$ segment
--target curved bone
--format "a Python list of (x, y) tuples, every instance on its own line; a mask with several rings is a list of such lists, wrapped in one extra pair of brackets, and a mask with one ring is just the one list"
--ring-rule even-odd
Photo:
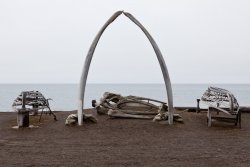
[(98, 33), (95, 38), (91, 45), (86, 58), (80, 82), (79, 96), (78, 115), (78, 125), (82, 125), (83, 109), (83, 103), (87, 78), (90, 64), (96, 47), (99, 40), (102, 34), (109, 24), (113, 22), (119, 15), (123, 13), (126, 16), (139, 27), (144, 33), (147, 37), (151, 44), (155, 52), (161, 68), (164, 80), (168, 98), (169, 124), (173, 124), (173, 111), (174, 113), (173, 103), (172, 90), (171, 83), (167, 68), (163, 57), (160, 50), (152, 37), (140, 22), (136, 19), (129, 13), (121, 11), (117, 11), (119, 12), (114, 13), (110, 18), (104, 25)]
[(136, 100), (135, 101), (129, 100), (124, 100), (122, 101), (117, 104), (118, 109), (119, 108), (133, 107), (137, 108), (135, 107), (145, 107), (149, 108), (147, 107), (158, 109), (158, 106), (157, 106), (153, 104), (142, 101)]
[(166, 102), (164, 102), (157, 100), (149, 98), (142, 97), (129, 95), (129, 96), (126, 97), (133, 99), (134, 98), (136, 98), (138, 100), (142, 100), (155, 102), (159, 103), (166, 104)]
[(120, 111), (127, 114), (136, 115), (154, 115), (158, 114), (158, 111), (157, 110), (153, 111), (152, 110), (146, 111), (142, 111), (128, 110), (118, 110)]
[(84, 104), (83, 99), (84, 101), (85, 90), (88, 73), (91, 61), (96, 47), (99, 40), (101, 36), (104, 31), (108, 26), (110, 24), (121, 14), (122, 14), (122, 11), (117, 11), (112, 15), (100, 30), (93, 41), (90, 47), (86, 58), (85, 61), (81, 77), (80, 81), (79, 96), (78, 114), (78, 124), (81, 125), (82, 125), (83, 117), (83, 110)]
[(145, 28), (134, 16), (129, 13), (125, 12), (123, 12), (125, 16), (126, 16), (138, 26), (140, 27), (140, 28), (144, 33), (147, 37), (151, 44), (154, 50), (160, 65), (164, 79), (167, 93), (168, 99), (168, 104), (169, 118), (171, 118), (167, 120), (169, 120), (169, 124), (173, 124), (173, 115), (174, 111), (173, 104), (173, 99), (171, 83), (169, 75), (164, 59), (158, 46), (151, 35), (149, 33)]
[(129, 113), (125, 113), (119, 110), (114, 110), (110, 109), (108, 112), (108, 116), (110, 116), (112, 118), (126, 118), (141, 119), (153, 119), (154, 117), (154, 115), (136, 115)]

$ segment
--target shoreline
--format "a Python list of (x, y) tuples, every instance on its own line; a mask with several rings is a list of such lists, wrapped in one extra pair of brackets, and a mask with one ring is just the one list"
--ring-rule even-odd
[[(188, 112), (196, 112), (197, 107), (189, 107), (181, 106), (178, 106), (174, 107), (175, 109), (180, 110), (186, 110), (187, 108)], [(241, 112), (246, 113), (250, 113), (250, 106), (241, 106), (240, 109)], [(77, 112), (77, 110), (59, 110), (61, 111), (57, 110), (53, 111), (55, 110), (52, 111), (55, 112)], [(15, 112), (17, 111), (0, 111), (0, 113), (4, 113)], [(207, 108), (200, 108), (200, 111), (206, 112), (207, 110)], [(86, 110), (91, 110), (94, 108), (85, 108), (87, 109), (83, 109)]]

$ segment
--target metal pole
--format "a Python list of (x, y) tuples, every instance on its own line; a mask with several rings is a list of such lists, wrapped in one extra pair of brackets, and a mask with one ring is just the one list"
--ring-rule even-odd
[(18, 109), (17, 121), (18, 127), (29, 127), (29, 112), (26, 108), (25, 106), (26, 100), (26, 92), (23, 92), (22, 95), (22, 108), (20, 109)]

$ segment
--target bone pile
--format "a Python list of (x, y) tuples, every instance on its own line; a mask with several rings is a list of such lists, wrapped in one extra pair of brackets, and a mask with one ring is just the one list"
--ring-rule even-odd
[[(145, 119), (149, 119), (155, 121), (161, 121), (168, 120), (168, 109), (167, 104), (168, 103), (157, 100), (143, 97), (133, 96), (121, 96), (123, 95), (107, 92), (105, 92), (99, 103), (96, 100), (92, 100), (92, 106), (95, 107), (98, 114), (106, 114), (111, 118), (124, 118)], [(174, 114), (174, 121), (179, 122), (183, 122), (183, 120), (179, 114)]]

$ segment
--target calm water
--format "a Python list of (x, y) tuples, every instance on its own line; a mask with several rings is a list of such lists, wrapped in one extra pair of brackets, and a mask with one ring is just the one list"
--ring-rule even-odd
[[(37, 90), (42, 92), (46, 98), (51, 98), (54, 100), (50, 102), (52, 110), (74, 110), (77, 108), (78, 86), (77, 84), (0, 84), (0, 111), (12, 111), (11, 106), (14, 99), (19, 95), (21, 91), (28, 90)], [(174, 106), (196, 106), (196, 99), (201, 97), (203, 93), (207, 88), (209, 86), (214, 86), (221, 87), (227, 89), (233, 93), (236, 97), (241, 106), (250, 106), (250, 84), (216, 84), (212, 85), (204, 84), (174, 84), (173, 86)], [(86, 88), (85, 103), (85, 108), (91, 108), (91, 99), (99, 99), (105, 91), (115, 92), (124, 95), (134, 95), (148, 97), (163, 101), (166, 101), (167, 98), (165, 89), (163, 84), (88, 84)]]

